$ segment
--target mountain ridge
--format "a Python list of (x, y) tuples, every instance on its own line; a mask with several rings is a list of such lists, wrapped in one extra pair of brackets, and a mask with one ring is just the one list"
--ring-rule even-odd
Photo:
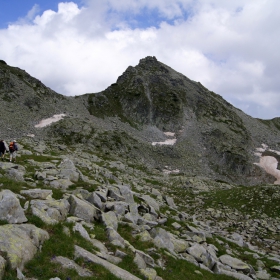
[[(170, 169), (177, 170), (186, 174), (210, 177), (222, 180), (256, 185), (259, 181), (272, 182), (272, 177), (254, 164), (257, 159), (254, 154), (255, 149), (264, 143), (273, 148), (278, 147), (280, 133), (277, 119), (266, 121), (255, 119), (247, 115), (226, 101), (220, 96), (208, 90), (198, 82), (193, 81), (159, 61), (154, 57), (145, 57), (135, 67), (129, 66), (116, 82), (102, 92), (73, 97), (61, 96), (45, 86), (38, 80), (30, 76), (24, 70), (1, 63), (0, 94), (3, 105), (0, 122), (3, 138), (14, 138), (29, 134), (34, 134), (35, 138), (52, 139), (61, 143), (66, 142), (73, 145), (77, 143), (87, 143), (91, 149), (100, 148), (117, 153), (121, 150), (124, 157), (134, 157), (152, 167), (163, 170), (167, 165)], [(36, 130), (35, 125), (42, 119), (61, 113), (67, 115), (64, 119), (53, 125)], [(173, 133), (174, 145), (150, 145), (154, 143), (167, 143), (169, 137), (164, 133)]]

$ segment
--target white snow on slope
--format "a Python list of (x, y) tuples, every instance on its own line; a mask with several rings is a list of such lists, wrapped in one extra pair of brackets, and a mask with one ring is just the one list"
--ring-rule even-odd
[(260, 162), (258, 163), (253, 163), (261, 167), (269, 174), (270, 174), (276, 178), (276, 182), (275, 180), (274, 184), (280, 184), (280, 170), (277, 169), (278, 164), (278, 160), (275, 157), (271, 156), (262, 156), (262, 152), (267, 151), (265, 150), (273, 152), (279, 155), (280, 153), (279, 151), (272, 150), (268, 149), (268, 146), (264, 144), (262, 144), (262, 148), (257, 148), (257, 153), (254, 154), (260, 157)]
[(36, 128), (40, 128), (45, 127), (52, 124), (53, 123), (58, 121), (62, 119), (67, 115), (64, 114), (59, 114), (55, 115), (50, 118), (41, 120), (39, 123), (40, 124), (35, 125)]

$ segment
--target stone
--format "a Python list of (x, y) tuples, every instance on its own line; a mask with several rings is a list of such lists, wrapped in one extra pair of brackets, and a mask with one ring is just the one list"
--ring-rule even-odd
[(72, 182), (77, 182), (79, 179), (79, 172), (77, 172), (77, 170), (74, 164), (70, 159), (66, 158), (60, 163), (61, 164), (58, 166), (60, 170), (60, 172), (59, 174), (64, 178), (68, 179)]
[(90, 241), (95, 248), (99, 249), (100, 252), (108, 253), (108, 251), (106, 247), (103, 243), (96, 239), (92, 238), (91, 237)]
[(196, 265), (197, 267), (198, 265), (198, 263), (195, 258), (187, 253), (184, 253), (180, 254), (181, 257), (187, 261)]
[(57, 179), (59, 180), (55, 180), (48, 182), (49, 186), (56, 189), (60, 189), (64, 190), (68, 189), (69, 186), (73, 185), (73, 182), (68, 179)]
[(146, 230), (145, 230), (141, 232), (136, 236), (139, 236), (139, 240), (143, 242), (153, 241), (151, 240), (153, 240), (148, 231)]
[(20, 191), (20, 194), (25, 195), (31, 198), (36, 199), (47, 199), (51, 198), (52, 194), (52, 190), (38, 189), (32, 189), (28, 190), (24, 190)]
[(194, 245), (188, 248), (187, 249), (186, 251), (192, 256), (197, 260), (195, 261), (202, 262), (203, 260), (203, 255), (207, 254), (206, 253), (206, 249), (203, 246), (198, 244), (194, 244)]
[(108, 190), (103, 190), (105, 191), (95, 191), (95, 194), (97, 194), (101, 200), (102, 203), (103, 201), (103, 203), (107, 201), (107, 196)]
[(101, 219), (103, 223), (106, 227), (111, 227), (115, 230), (117, 230), (118, 226), (118, 220), (116, 214), (114, 212), (110, 211), (111, 212), (106, 212), (101, 214)]
[(33, 258), (37, 251), (40, 246), (45, 240), (49, 239), (49, 235), (46, 231), (36, 227), (35, 225), (29, 224), (24, 224), (20, 225), (2, 225), (0, 228), (0, 252), (6, 252), (8, 261), (13, 269), (20, 268), (18, 269), (23, 269), (25, 263)]
[(224, 264), (229, 266), (238, 271), (241, 271), (245, 273), (249, 273), (251, 269), (250, 268), (247, 264), (240, 260), (236, 258), (232, 257), (228, 255), (223, 255), (219, 257), (219, 260)]
[(145, 279), (151, 280), (155, 280), (157, 276), (157, 274), (156, 270), (155, 270), (151, 268), (148, 268), (144, 269), (140, 269), (140, 273), (145, 277)]
[(269, 269), (271, 269), (271, 271), (275, 272), (279, 274), (280, 274), (280, 266), (273, 266)]
[(123, 248), (125, 247), (125, 243), (123, 238), (120, 236), (118, 232), (111, 227), (107, 227), (106, 230), (107, 235), (109, 240), (113, 245), (118, 246)]
[(88, 233), (81, 223), (76, 223), (73, 227), (73, 231), (75, 232), (79, 232), (81, 236), (87, 240), (91, 240), (91, 239)]
[(92, 193), (85, 199), (89, 202), (93, 204), (93, 205), (101, 210), (103, 210), (103, 204), (101, 200), (100, 196), (99, 196), (94, 192)]
[(62, 265), (63, 268), (69, 269), (73, 269), (77, 272), (79, 276), (84, 277), (88, 277), (93, 276), (93, 273), (89, 270), (85, 268), (83, 268), (76, 263), (74, 261), (62, 256), (56, 256), (56, 257), (52, 259), (52, 262), (58, 263)]
[(132, 192), (129, 186), (125, 185), (118, 185), (119, 191), (120, 189), (120, 194), (125, 198), (125, 202), (130, 203), (134, 203), (134, 200)]
[(114, 256), (104, 252), (95, 252), (96, 256), (97, 256), (101, 258), (110, 262), (110, 263), (119, 264), (122, 260), (121, 258)]
[(14, 224), (27, 222), (27, 219), (22, 208), (18, 199), (14, 193), (9, 190), (2, 190), (0, 193), (0, 219), (6, 221), (11, 224)]
[(181, 253), (186, 252), (186, 250), (189, 246), (189, 245), (187, 241), (175, 238), (171, 238), (171, 242), (173, 243), (175, 253)]
[(154, 267), (155, 266), (154, 259), (150, 256), (142, 251), (138, 250), (136, 250), (136, 253), (140, 255), (143, 260), (144, 260), (146, 264), (152, 267)]
[(82, 258), (86, 261), (93, 262), (93, 263), (101, 265), (107, 269), (113, 274), (117, 277), (123, 280), (139, 280), (141, 279), (124, 270), (109, 262), (98, 257), (91, 253), (80, 247), (75, 245), (75, 258)]
[(154, 244), (158, 247), (161, 248), (165, 248), (169, 250), (170, 252), (174, 252), (174, 245), (171, 240), (170, 234), (165, 230), (161, 228), (153, 228), (150, 232), (150, 234), (153, 239)]
[(61, 221), (64, 221), (66, 218), (70, 208), (70, 204), (69, 203), (66, 199), (57, 200), (51, 199), (47, 199), (49, 200), (32, 200), (30, 203), (32, 214), (39, 217), (41, 219), (46, 223), (49, 224), (56, 224)]
[(174, 202), (173, 198), (172, 198), (168, 196), (163, 196), (164, 199), (169, 207), (176, 209), (177, 207)]
[(0, 279), (4, 279), (3, 278), (5, 271), (6, 265), (6, 261), (0, 254)]
[(87, 222), (92, 222), (95, 220), (93, 219), (99, 220), (101, 215), (101, 214), (100, 210), (93, 205), (86, 201), (82, 200), (77, 197), (73, 195), (69, 195), (71, 196), (68, 198), (70, 205), (69, 213), (72, 215), (82, 219), (86, 221)]
[(177, 230), (181, 228), (181, 225), (179, 223), (175, 222), (171, 224), (173, 225), (172, 226)]
[(120, 194), (120, 190), (118, 188), (114, 187), (111, 186), (108, 190), (108, 197), (110, 197), (117, 201), (125, 201), (125, 198)]
[(25, 171), (16, 169), (15, 168), (11, 168), (12, 169), (8, 169), (6, 172), (7, 177), (8, 177), (13, 180), (16, 181), (20, 182), (24, 182), (25, 181), (24, 177), (25, 173)]
[(159, 210), (159, 205), (156, 200), (151, 197), (148, 195), (143, 195), (143, 196), (139, 198), (143, 200), (148, 204), (148, 205), (153, 207), (155, 210), (156, 211), (158, 212)]
[(144, 260), (141, 256), (141, 255), (136, 252), (135, 255), (134, 260), (133, 258), (133, 262), (137, 265), (138, 269), (146, 269), (147, 266), (145, 261)]

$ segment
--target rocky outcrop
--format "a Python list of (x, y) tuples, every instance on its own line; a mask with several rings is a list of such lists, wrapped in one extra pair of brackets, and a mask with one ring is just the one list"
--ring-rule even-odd
[(0, 240), (3, 240), (0, 244), (0, 251), (5, 252), (7, 256), (7, 260), (10, 264), (13, 269), (18, 268), (22, 269), (27, 261), (31, 260), (44, 242), (46, 240), (49, 238), (49, 234), (45, 231), (31, 224), (26, 224), (22, 225), (6, 225), (0, 226)]
[(27, 222), (27, 219), (21, 206), (19, 200), (14, 193), (9, 190), (4, 190), (0, 192), (0, 214), (1, 220), (7, 221), (8, 223), (13, 224), (22, 223)]

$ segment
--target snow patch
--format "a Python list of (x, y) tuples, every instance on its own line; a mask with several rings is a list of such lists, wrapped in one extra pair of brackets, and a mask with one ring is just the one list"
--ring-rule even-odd
[(263, 168), (267, 173), (275, 177), (276, 179), (277, 180), (273, 183), (276, 184), (280, 184), (280, 170), (277, 169), (278, 165), (278, 161), (275, 157), (271, 156), (262, 156), (262, 152), (268, 151), (273, 152), (278, 155), (280, 155), (280, 152), (278, 151), (268, 149), (268, 146), (264, 144), (262, 144), (262, 148), (258, 148), (256, 149), (257, 151), (255, 154), (255, 155), (260, 157), (260, 159), (259, 163), (253, 163)]
[(167, 169), (163, 169), (163, 173), (168, 174), (176, 174), (180, 173), (180, 170), (179, 169), (171, 170)]
[(35, 125), (35, 128), (40, 128), (45, 127), (52, 124), (53, 123), (58, 121), (62, 119), (67, 115), (64, 114), (59, 114), (55, 115), (50, 118), (41, 120), (39, 123), (40, 124)]
[(177, 139), (168, 139), (162, 142), (152, 142), (152, 144), (153, 146), (158, 145), (174, 145), (176, 143)]

